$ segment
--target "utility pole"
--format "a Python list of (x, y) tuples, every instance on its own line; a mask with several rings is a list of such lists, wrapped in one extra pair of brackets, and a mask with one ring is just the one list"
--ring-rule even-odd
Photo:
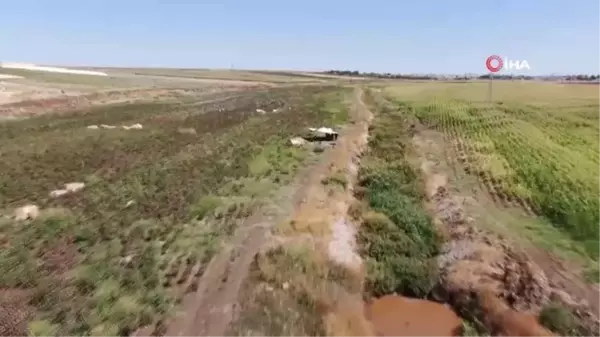
[(493, 89), (493, 73), (490, 72), (489, 77), (488, 95), (488, 101), (491, 105), (493, 99), (492, 95)]

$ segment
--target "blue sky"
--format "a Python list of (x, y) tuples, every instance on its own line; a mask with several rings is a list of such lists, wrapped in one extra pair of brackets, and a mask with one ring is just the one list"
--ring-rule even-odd
[(485, 73), (485, 58), (493, 53), (515, 60), (528, 60), (531, 74), (566, 73), (600, 73), (599, 0), (453, 0), (372, 0), (368, 1), (340, 0), (239, 0), (191, 1), (121, 0), (54, 1), (10, 0), (2, 3), (0, 26), (0, 60), (49, 64), (228, 68), (313, 70), (346, 69), (365, 71), (415, 73)]

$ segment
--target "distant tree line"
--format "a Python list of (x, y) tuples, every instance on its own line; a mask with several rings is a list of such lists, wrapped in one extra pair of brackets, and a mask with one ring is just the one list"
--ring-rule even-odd
[[(346, 70), (330, 70), (323, 73), (327, 74), (341, 76), (346, 76), (372, 78), (393, 79), (422, 80), (454, 80), (461, 81), (473, 79), (489, 79), (491, 74), (479, 75), (456, 75), (452, 76), (444, 75), (423, 75), (401, 74), (367, 72), (365, 72)], [(600, 75), (578, 74), (580, 75), (552, 76), (537, 76), (500, 74), (493, 74), (493, 80), (530, 80), (536, 78), (573, 81), (596, 81), (600, 80)]]
[(600, 79), (600, 75), (596, 74), (597, 75), (585, 75), (582, 74), (578, 75), (570, 75), (565, 77), (566, 80), (588, 81), (595, 81), (599, 79)]
[[(493, 77), (494, 80), (530, 80), (535, 78), (533, 76), (521, 75), (512, 75), (494, 74)], [(486, 74), (476, 77), (479, 79), (488, 79), (490, 78), (490, 74)]]
[(400, 79), (430, 80), (434, 80), (438, 77), (430, 75), (414, 75), (402, 74), (382, 73), (368, 72), (364, 72), (345, 70), (331, 70), (323, 72), (332, 75), (345, 76), (360, 77), (377, 78)]

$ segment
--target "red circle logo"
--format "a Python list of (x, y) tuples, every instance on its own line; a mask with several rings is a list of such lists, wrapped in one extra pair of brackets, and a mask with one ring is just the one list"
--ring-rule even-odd
[[(493, 56), (489, 56), (486, 60), (486, 66), (489, 71), (493, 73), (497, 72), (501, 70), (503, 66), (503, 61), (501, 57), (497, 55), (491, 55)], [(495, 67), (493, 64), (495, 60), (496, 62), (494, 63), (497, 63)]]

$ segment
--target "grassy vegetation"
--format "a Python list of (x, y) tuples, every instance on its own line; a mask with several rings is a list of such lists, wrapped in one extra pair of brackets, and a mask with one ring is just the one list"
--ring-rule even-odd
[(489, 336), (489, 333), (483, 332), (479, 328), (475, 326), (471, 323), (467, 321), (463, 321), (462, 326), (462, 336)]
[(279, 247), (259, 256), (253, 268), (252, 274), (248, 281), (246, 289), (253, 289), (253, 291), (246, 292), (242, 301), (243, 305), (241, 319), (234, 324), (228, 334), (232, 335), (293, 336), (320, 336), (325, 335), (325, 331), (321, 308), (325, 293), (321, 293), (317, 290), (322, 288), (324, 283), (340, 278), (341, 274), (335, 274), (336, 269), (317, 262), (318, 258), (305, 247), (292, 246), (290, 247)]
[[(437, 256), (438, 258), (444, 239), (434, 224), (432, 219), (424, 208), (425, 188), (417, 167), (408, 159), (413, 157), (411, 140), (415, 119), (406, 106), (401, 108), (388, 102), (377, 100), (372, 90), (368, 98), (376, 117), (370, 128), (369, 150), (368, 155), (361, 160), (361, 169), (359, 173), (360, 188), (357, 192), (366, 204), (361, 206), (357, 214), (362, 220), (358, 236), (361, 254), (365, 258), (368, 268), (365, 290), (368, 296), (379, 296), (394, 293), (411, 297), (424, 298), (436, 297), (432, 293), (439, 284)], [(480, 322), (476, 312), (466, 311), (458, 313), (464, 318), (461, 331), (463, 336), (489, 335), (488, 329)]]
[(343, 189), (346, 189), (348, 184), (348, 180), (347, 180), (345, 175), (341, 172), (337, 172), (333, 174), (322, 179), (322, 184), (327, 185), (339, 186)]
[(431, 218), (427, 214), (422, 206), (423, 191), (420, 178), (407, 161), (408, 145), (408, 116), (389, 111), (380, 110), (371, 129), (368, 155), (362, 159), (359, 175), (359, 182), (362, 189), (361, 193), (370, 210), (363, 215), (358, 237), (362, 255), (366, 260), (369, 268), (366, 286), (368, 292), (376, 296), (395, 292), (417, 297), (426, 297), (437, 281), (435, 257), (441, 247), (441, 239), (437, 233)]
[[(168, 315), (184, 292), (192, 290), (185, 280), (195, 276), (244, 218), (269, 197), (274, 188), (289, 181), (310, 151), (288, 146), (288, 138), (302, 128), (315, 125), (336, 123), (344, 119), (338, 103), (344, 89), (329, 87), (306, 88), (275, 89), (238, 98), (224, 111), (204, 107), (200, 104), (120, 105), (98, 108), (50, 118), (43, 116), (1, 125), (0, 140), (0, 204), (8, 209), (31, 202), (43, 209), (40, 217), (24, 225), (6, 217), (0, 218), (1, 237), (0, 286), (6, 289), (19, 288), (31, 292), (28, 305), (34, 308), (28, 332), (35, 335), (62, 334), (127, 335), (138, 327)], [(86, 188), (82, 191), (55, 199), (48, 197), (49, 191), (71, 181), (86, 181)], [(84, 127), (90, 124), (129, 124), (138, 122), (145, 126), (142, 130), (89, 130)], [(257, 105), (272, 108), (284, 105), (287, 109), (274, 113), (262, 114), (255, 112)], [(195, 127), (196, 134), (182, 134), (176, 131), (181, 127)]]
[[(484, 104), (486, 83), (448, 84), (421, 84), (410, 88), (401, 85), (387, 90), (398, 106), (408, 107), (423, 123), (444, 132), (456, 158), (461, 162), (467, 172), (477, 175), (482, 183), (500, 202), (525, 208), (543, 216), (572, 242), (564, 248), (597, 260), (599, 243), (599, 163), (598, 90), (595, 86), (522, 83), (494, 83), (494, 104)], [(534, 234), (558, 241), (553, 230), (537, 227)]]
[(541, 324), (555, 333), (562, 336), (594, 336), (598, 334), (598, 331), (594, 331), (588, 327), (572, 312), (558, 303), (551, 302), (545, 306), (540, 313), (539, 318)]

